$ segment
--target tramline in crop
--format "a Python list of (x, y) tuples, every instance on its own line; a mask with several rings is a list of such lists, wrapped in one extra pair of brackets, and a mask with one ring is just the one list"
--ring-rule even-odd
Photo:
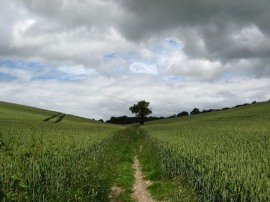
[[(110, 171), (114, 166), (109, 145), (111, 144), (111, 136), (122, 127), (118, 126), (108, 125), (68, 115), (59, 123), (54, 111), (52, 112), (9, 104), (1, 103), (0, 108), (0, 119), (1, 123), (0, 132), (0, 201), (86, 201), (107, 201), (114, 176)], [(46, 117), (54, 117), (48, 121), (44, 121)]]

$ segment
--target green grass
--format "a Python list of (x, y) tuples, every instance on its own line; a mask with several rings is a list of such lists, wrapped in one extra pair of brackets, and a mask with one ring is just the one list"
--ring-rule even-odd
[(191, 183), (203, 201), (262, 201), (268, 201), (270, 194), (270, 170), (269, 166), (270, 146), (270, 102), (264, 102), (223, 111), (214, 112), (186, 117), (149, 122), (143, 127), (147, 132), (155, 145), (158, 145), (158, 149), (160, 156), (160, 164), (162, 175), (172, 179), (181, 176), (182, 180), (186, 180)]
[(120, 163), (118, 172), (119, 174), (115, 181), (116, 185), (120, 188), (121, 192), (120, 195), (115, 197), (115, 199), (128, 202), (129, 201), (133, 201), (132, 196), (131, 198), (133, 184), (134, 182), (134, 178), (132, 166), (132, 162), (127, 162), (125, 161)]
[(138, 137), (136, 134), (137, 128), (133, 126), (131, 127), (124, 129), (126, 130), (119, 131), (115, 139), (115, 149), (119, 154), (120, 158), (118, 168), (118, 174), (115, 180), (115, 185), (121, 189), (121, 191), (120, 195), (113, 198), (117, 201), (133, 202), (132, 195), (131, 197), (134, 181), (134, 172), (132, 167), (133, 163), (133, 159), (136, 153), (138, 153)]

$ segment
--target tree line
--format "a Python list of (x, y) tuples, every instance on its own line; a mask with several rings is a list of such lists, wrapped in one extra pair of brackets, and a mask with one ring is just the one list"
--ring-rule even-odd
[[(152, 111), (150, 107), (149, 109), (150, 103), (143, 100), (142, 100), (130, 107), (129, 110), (137, 116), (133, 117), (129, 117), (125, 115), (123, 116), (116, 117), (112, 116), (109, 120), (105, 121), (108, 123), (117, 124), (126, 124), (139, 123), (143, 125), (145, 121), (150, 121), (164, 119), (171, 118), (180, 117), (205, 113), (216, 111), (227, 110), (231, 108), (227, 107), (220, 109), (213, 109), (203, 110), (201, 111), (197, 108), (195, 108), (190, 112), (183, 111), (177, 114), (167, 117), (159, 117), (151, 116), (147, 116), (152, 113)], [(237, 105), (234, 107), (241, 107), (239, 106), (249, 105), (249, 103), (244, 103), (246, 104)], [(250, 104), (254, 104), (257, 102), (255, 101), (254, 101)], [(102, 121), (104, 120), (99, 120)]]

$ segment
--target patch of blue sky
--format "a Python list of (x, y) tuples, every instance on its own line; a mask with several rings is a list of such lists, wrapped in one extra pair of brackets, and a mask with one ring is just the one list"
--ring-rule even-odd
[(3, 80), (1, 81), (6, 80), (16, 80), (17, 78), (18, 77), (9, 74), (1, 73), (0, 71), (0, 81)]
[(85, 67), (81, 65), (76, 65), (78, 66), (66, 66), (58, 67), (56, 72), (55, 73), (57, 76), (59, 80), (83, 80), (88, 78), (92, 76), (96, 76), (100, 74), (94, 69), (90, 68), (85, 68)]
[[(42, 80), (55, 79), (51, 76), (56, 72), (52, 71), (53, 70), (52, 66), (42, 62), (38, 62), (19, 60), (0, 60), (0, 67), (9, 68), (7, 69), (12, 69), (13, 73), (15, 71), (21, 72), (19, 71), (23, 70), (30, 73), (28, 74), (33, 76), (32, 77), (31, 79), (36, 80)], [(18, 79), (15, 75), (11, 75), (7, 76), (7, 75), (4, 77), (14, 80)]]
[(47, 74), (41, 74), (33, 77), (32, 79), (35, 80), (45, 80), (43, 81), (50, 80), (79, 80), (84, 79), (88, 76), (84, 75), (77, 75), (65, 73), (57, 71), (50, 71), (52, 72), (47, 72)]
[(40, 68), (37, 70), (33, 70), (31, 71), (35, 73), (33, 74), (32, 78), (34, 80), (60, 80), (61, 77), (63, 73), (58, 71), (57, 67), (56, 66), (46, 67), (48, 66)]
[(47, 64), (40, 62), (25, 61), (21, 60), (0, 60), (0, 68), (1, 66), (4, 67), (13, 68), (28, 69), (33, 70), (37, 70), (43, 67), (48, 66)]
[(55, 76), (51, 75), (38, 75), (40, 76), (35, 76), (31, 79), (36, 80), (54, 80), (58, 78), (58, 77), (54, 75)]
[(64, 81), (75, 80), (79, 80), (75, 78), (77, 77), (75, 77), (70, 75), (64, 74), (66, 75), (63, 75), (59, 78), (57, 79)]
[[(93, 69), (85, 69), (84, 67), (78, 66), (71, 66), (59, 67), (40, 62), (25, 61), (19, 60), (0, 60), (0, 67), (8, 68), (13, 70), (14, 71), (19, 70), (17, 71), (23, 70), (27, 71), (31, 76), (32, 74), (32, 80), (80, 80), (88, 78), (89, 76), (93, 76), (98, 75), (97, 71)], [(17, 77), (11, 74), (8, 74), (4, 72), (0, 73), (0, 79), (3, 80), (14, 80), (18, 79)], [(108, 59), (112, 59), (118, 55), (116, 52), (115, 54), (111, 54), (107, 56)]]
[(156, 54), (162, 54), (166, 53), (172, 49), (170, 48), (182, 50), (183, 46), (183, 43), (182, 45), (181, 41), (171, 38), (165, 38), (164, 41), (159, 42), (153, 45), (150, 49), (152, 51)]
[(71, 81), (80, 80), (84, 80), (88, 78), (88, 76), (86, 75), (73, 75), (66, 74), (62, 75), (59, 79), (59, 80), (66, 81)]

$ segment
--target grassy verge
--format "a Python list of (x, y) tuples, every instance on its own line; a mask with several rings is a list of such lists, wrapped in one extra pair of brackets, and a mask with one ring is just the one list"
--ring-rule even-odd
[(119, 157), (118, 163), (117, 174), (116, 178), (114, 182), (114, 187), (116, 187), (118, 193), (114, 193), (113, 200), (116, 201), (132, 202), (134, 201), (131, 195), (134, 182), (134, 172), (132, 167), (133, 163), (133, 159), (136, 153), (137, 154), (138, 153), (139, 145), (139, 141), (141, 137), (137, 134), (137, 128), (135, 127), (131, 127), (126, 129), (119, 132), (114, 138), (114, 142), (115, 150), (119, 153), (118, 157)]
[(118, 190), (118, 194), (117, 191), (114, 195), (114, 199), (117, 201), (133, 202), (134, 201), (131, 196), (132, 192), (133, 182), (134, 184), (134, 178), (132, 166), (132, 162), (128, 162), (124, 161), (125, 162), (121, 162), (119, 166), (118, 171), (119, 174), (115, 181), (116, 187)]
[(198, 200), (195, 192), (192, 187), (189, 183), (184, 176), (180, 176), (172, 178), (168, 172), (162, 167), (161, 157), (163, 153), (158, 146), (158, 142), (151, 138), (141, 129), (139, 129), (139, 133), (145, 138), (141, 138), (140, 144), (140, 148), (139, 159), (141, 163), (144, 176), (146, 180), (150, 180), (152, 183), (148, 188), (150, 193), (156, 200), (163, 201), (196, 201)]
[(158, 146), (158, 142), (152, 139), (146, 134), (144, 130), (134, 127), (133, 127), (123, 130), (115, 136), (114, 142), (120, 157), (118, 165), (117, 176), (115, 182), (116, 187), (118, 188), (119, 192), (114, 198), (115, 201), (131, 202), (135, 200), (131, 197), (134, 180), (134, 171), (132, 167), (134, 155), (138, 154), (140, 162), (142, 167), (142, 171), (144, 175), (146, 180), (150, 180), (152, 183), (148, 188), (148, 190), (153, 197), (157, 200), (162, 201), (197, 201), (196, 194), (193, 189), (184, 176), (179, 176), (176, 178), (172, 178), (162, 166), (161, 158), (162, 152)]

